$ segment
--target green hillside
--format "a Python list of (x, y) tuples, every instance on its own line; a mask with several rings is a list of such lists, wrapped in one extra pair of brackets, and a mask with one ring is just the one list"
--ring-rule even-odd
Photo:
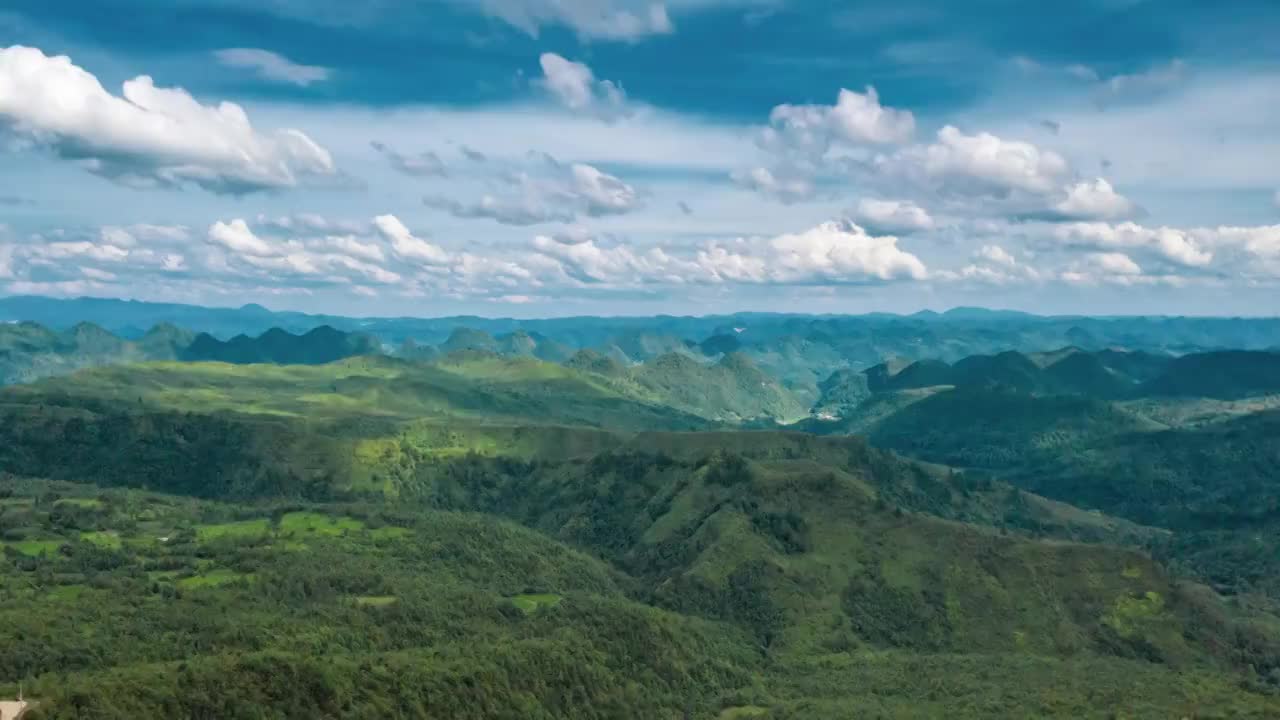
[[(833, 419), (806, 418), (795, 432), (742, 429), (740, 423), (805, 418), (810, 407), (742, 352), (709, 363), (681, 351), (630, 366), (597, 351), (579, 351), (560, 363), (535, 358), (542, 339), (513, 333), (493, 348), (459, 348), (425, 363), (373, 354), (315, 365), (158, 362), (96, 369), (0, 390), (0, 640), (0, 694), (22, 687), (39, 702), (33, 717), (522, 717), (678, 718), (1049, 717), (1272, 717), (1280, 713), (1280, 569), (1267, 534), (1279, 525), (1273, 486), (1275, 413), (1253, 413), (1175, 431), (1152, 419), (1154, 405), (1043, 391), (1074, 381), (1080, 388), (1115, 375), (1097, 354), (998, 355), (960, 363), (888, 364), (866, 373), (844, 369), (821, 385)], [(912, 386), (944, 368), (960, 385)]]
[(1077, 448), (1086, 443), (1124, 433), (1159, 428), (1154, 423), (1102, 400), (1078, 396), (1039, 396), (1007, 389), (959, 389), (937, 393), (906, 406), (868, 428), (869, 437), (878, 445), (932, 461), (966, 467), (1005, 469), (1036, 458)]
[(739, 423), (754, 420), (792, 422), (807, 415), (809, 410), (799, 398), (745, 355), (733, 352), (714, 362), (705, 362), (681, 352), (667, 353), (628, 368), (614, 360), (586, 350), (570, 358), (570, 365), (600, 376), (602, 381), (623, 392), (717, 422)]

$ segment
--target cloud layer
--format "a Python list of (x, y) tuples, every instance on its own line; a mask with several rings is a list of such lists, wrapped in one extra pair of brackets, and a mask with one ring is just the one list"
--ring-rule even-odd
[(126, 184), (144, 186), (177, 186), (192, 184), (216, 193), (241, 194), (296, 186), (304, 177), (336, 174), (334, 163), (329, 153), (299, 130), (285, 129), (264, 133), (253, 128), (245, 111), (234, 103), (205, 106), (181, 89), (157, 87), (147, 75), (125, 82), (120, 97), (107, 92), (95, 77), (64, 56), (47, 56), (39, 49), (15, 46), (0, 49), (0, 122), (16, 137), (82, 163), (87, 170)]

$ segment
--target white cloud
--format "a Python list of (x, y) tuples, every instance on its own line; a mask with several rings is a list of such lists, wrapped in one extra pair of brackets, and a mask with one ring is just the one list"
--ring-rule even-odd
[(986, 244), (972, 254), (974, 261), (957, 271), (942, 270), (934, 273), (933, 277), (942, 280), (998, 286), (1004, 286), (1043, 281), (1043, 275), (1038, 269), (1020, 261), (1011, 253), (999, 245)]
[(251, 70), (265, 80), (304, 87), (326, 80), (330, 77), (331, 72), (328, 68), (298, 64), (279, 54), (267, 50), (251, 48), (229, 48), (213, 52), (214, 56), (222, 65), (233, 68)]
[(1142, 275), (1142, 268), (1128, 256), (1122, 253), (1091, 253), (1086, 258), (1088, 264), (1107, 274), (1116, 275)]
[(1161, 283), (1172, 285), (1184, 284), (1185, 279), (1176, 275), (1147, 275), (1141, 266), (1125, 253), (1111, 253), (1090, 253), (1061, 272), (1059, 276), (1062, 281), (1075, 285), (1096, 285), (1100, 283), (1123, 286), (1151, 285)]
[(673, 27), (664, 4), (647, 0), (459, 0), (470, 4), (479, 5), (485, 12), (510, 24), (537, 38), (542, 26), (561, 25), (570, 28), (583, 40), (611, 40), (634, 41), (647, 36), (672, 33)]
[(1070, 176), (1070, 166), (1064, 158), (1053, 151), (1043, 150), (1028, 142), (1006, 140), (986, 132), (968, 136), (955, 127), (948, 125), (938, 131), (936, 142), (923, 148), (914, 148), (907, 152), (907, 159), (918, 162), (925, 174), (964, 194), (988, 194), (1005, 195), (1014, 191), (1042, 194), (1054, 191)]
[(562, 105), (570, 110), (593, 113), (608, 121), (627, 114), (625, 93), (614, 83), (607, 80), (596, 80), (592, 70), (583, 63), (571, 61), (557, 54), (548, 52), (541, 55), (539, 61), (543, 74), (540, 84)]
[(780, 235), (762, 243), (741, 240), (733, 244), (715, 244), (697, 254), (698, 265), (721, 281), (813, 284), (818, 283), (851, 283), (905, 279), (923, 280), (928, 276), (927, 268), (916, 256), (899, 248), (895, 236), (878, 237), (870, 235), (858, 225), (847, 222), (827, 222), (801, 233)]
[(1112, 220), (1125, 218), (1134, 215), (1137, 209), (1134, 203), (1122, 195), (1118, 194), (1107, 180), (1098, 178), (1091, 182), (1085, 181), (1068, 186), (1066, 198), (1054, 206), (1054, 211), (1063, 219), (1094, 220)]
[(125, 248), (82, 240), (83, 241), (60, 241), (50, 242), (40, 245), (28, 246), (27, 251), (30, 256), (46, 260), (64, 260), (74, 258), (86, 258), (101, 262), (118, 263), (125, 261), (129, 256), (129, 251)]
[(789, 203), (812, 198), (815, 193), (815, 188), (809, 179), (798, 177), (779, 177), (772, 171), (763, 167), (757, 167), (746, 171), (736, 170), (730, 174), (730, 179), (736, 184), (742, 187), (776, 199), (784, 203)]
[(533, 246), (536, 251), (555, 259), (570, 277), (583, 283), (622, 283), (631, 284), (651, 281), (662, 278), (678, 282), (681, 278), (671, 267), (674, 259), (658, 248), (652, 248), (645, 252), (637, 252), (625, 245), (603, 247), (593, 238), (554, 238), (546, 236), (536, 236), (533, 241)]
[(602, 172), (589, 165), (578, 163), (570, 166), (572, 178), (572, 188), (584, 205), (586, 214), (594, 216), (625, 213), (635, 209), (639, 201), (638, 196), (634, 188), (616, 177)]
[(226, 101), (216, 106), (203, 106), (182, 89), (156, 87), (150, 77), (141, 76), (124, 83), (122, 97), (109, 94), (92, 74), (77, 66), (66, 56), (49, 57), (36, 48), (16, 46), (0, 49), (0, 123), (21, 138), (83, 163), (89, 171), (129, 185), (152, 186), (194, 184), (212, 192), (235, 194), (296, 186), (303, 177), (336, 174), (331, 155), (299, 130), (284, 129), (267, 134), (255, 131), (242, 107)]
[(278, 254), (278, 248), (271, 243), (259, 237), (251, 230), (243, 219), (235, 219), (228, 223), (217, 221), (209, 229), (207, 237), (210, 242), (233, 252), (240, 256), (264, 258)]
[(460, 218), (484, 218), (508, 225), (531, 225), (552, 222), (571, 222), (580, 215), (595, 217), (626, 214), (641, 207), (640, 193), (629, 184), (592, 166), (581, 163), (563, 165), (548, 156), (539, 156), (542, 162), (513, 174), (505, 179), (510, 188), (497, 193), (486, 193), (474, 201), (463, 201), (436, 195), (424, 198), (425, 204)]
[(1208, 244), (1242, 251), (1253, 257), (1268, 259), (1280, 259), (1280, 225), (1268, 226), (1222, 226), (1215, 228), (1195, 229), (1188, 231)]
[[(532, 245), (537, 253), (555, 261), (554, 268), (564, 275), (560, 280), (576, 283), (630, 286), (649, 284), (745, 284), (808, 285), (881, 283), (898, 280), (921, 280), (929, 277), (925, 265), (914, 255), (899, 248), (895, 237), (874, 237), (855, 224), (845, 221), (825, 223), (803, 232), (767, 238), (739, 238), (735, 240), (709, 242), (698, 248), (677, 249), (654, 246), (643, 249), (624, 243), (605, 245), (592, 236), (536, 237)], [(556, 273), (536, 272), (547, 281), (554, 281)]]
[(1213, 253), (1203, 247), (1201, 242), (1186, 231), (1168, 227), (1150, 228), (1130, 222), (1115, 224), (1099, 222), (1087, 223), (1071, 223), (1055, 229), (1054, 234), (1058, 239), (1070, 245), (1107, 249), (1114, 248), (1147, 250), (1170, 262), (1187, 267), (1205, 267), (1213, 261)]
[(324, 244), (341, 253), (366, 260), (375, 263), (383, 263), (387, 259), (381, 247), (372, 242), (362, 242), (353, 235), (344, 236), (330, 236), (325, 239)]
[(414, 236), (395, 215), (378, 215), (374, 220), (375, 227), (385, 240), (390, 243), (395, 254), (402, 259), (411, 262), (417, 261), (429, 265), (442, 265), (449, 262), (449, 254), (438, 246)]
[(875, 88), (868, 86), (864, 94), (841, 88), (835, 106), (778, 104), (770, 113), (769, 124), (761, 136), (761, 144), (769, 149), (788, 148), (815, 155), (823, 154), (834, 141), (858, 145), (898, 144), (908, 142), (914, 133), (915, 121), (911, 112), (882, 106)]
[(985, 245), (976, 253), (979, 257), (994, 264), (1006, 267), (1015, 267), (1018, 263), (1016, 259), (1003, 248), (997, 245)]
[(908, 201), (892, 200), (884, 200), (863, 198), (851, 212), (851, 218), (864, 227), (873, 232), (902, 234), (932, 230), (935, 226), (934, 220), (926, 210)]

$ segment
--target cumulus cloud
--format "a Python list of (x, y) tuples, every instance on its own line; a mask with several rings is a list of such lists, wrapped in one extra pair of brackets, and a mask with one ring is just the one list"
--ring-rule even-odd
[(209, 229), (207, 236), (209, 242), (243, 256), (266, 257), (278, 254), (277, 248), (267, 241), (257, 236), (243, 219), (236, 219), (228, 223), (217, 221)]
[(1099, 222), (1086, 223), (1071, 223), (1055, 229), (1054, 235), (1065, 244), (1103, 249), (1132, 249), (1148, 251), (1169, 262), (1186, 267), (1205, 267), (1213, 261), (1213, 254), (1188, 232), (1171, 227), (1149, 228), (1130, 222), (1116, 224)]
[(872, 232), (905, 234), (931, 230), (936, 226), (934, 220), (927, 211), (911, 202), (898, 200), (886, 200), (863, 198), (850, 212), (851, 219)]
[(1137, 211), (1136, 205), (1126, 197), (1117, 193), (1108, 181), (1100, 177), (1091, 182), (1086, 181), (1073, 184), (1066, 189), (1066, 198), (1054, 205), (1053, 210), (1061, 217), (1067, 219), (1092, 220), (1105, 220), (1122, 219), (1134, 215)]
[[(215, 272), (234, 275), (238, 268), (253, 274), (274, 274), (313, 277), (315, 282), (331, 284), (347, 284), (355, 280), (385, 284), (398, 284), (403, 280), (400, 274), (384, 266), (387, 258), (381, 247), (371, 240), (362, 240), (354, 236), (315, 236), (302, 239), (259, 236), (244, 219), (234, 219), (228, 222), (218, 221), (211, 226), (207, 234), (207, 243), (227, 254), (211, 258), (207, 265)], [(399, 225), (408, 238), (401, 238), (398, 252), (418, 241)], [(396, 220), (388, 216), (389, 220), (375, 219), (375, 225), (394, 231)], [(403, 254), (411, 258), (416, 257), (411, 250)]]
[(149, 76), (140, 76), (124, 83), (121, 97), (108, 93), (94, 75), (75, 65), (67, 56), (47, 56), (37, 48), (14, 46), (0, 49), (0, 127), (30, 143), (47, 148), (65, 158), (79, 161), (91, 172), (130, 185), (151, 187), (193, 184), (213, 192), (236, 194), (292, 187), (308, 176), (333, 175), (337, 172), (329, 152), (298, 130), (286, 129), (265, 133), (254, 129), (242, 107), (226, 101), (216, 106), (202, 105), (181, 88), (158, 88)]
[(178, 272), (186, 269), (185, 258), (174, 246), (180, 246), (190, 241), (189, 231), (183, 226), (137, 224), (128, 226), (105, 226), (93, 229), (72, 229), (55, 228), (44, 234), (34, 234), (21, 243), (0, 245), (0, 277), (16, 280), (33, 293), (42, 284), (47, 284), (50, 293), (61, 294), (62, 283), (92, 282), (100, 289), (103, 283), (113, 283), (153, 274)]
[(675, 260), (659, 248), (651, 248), (646, 251), (637, 251), (626, 245), (621, 244), (611, 247), (603, 246), (594, 238), (536, 236), (533, 241), (533, 246), (536, 251), (556, 260), (569, 277), (585, 283), (635, 283), (650, 282), (660, 279), (679, 281), (683, 280), (678, 268), (673, 267)]
[(1280, 225), (1270, 225), (1268, 226), (1221, 226), (1214, 228), (1193, 229), (1187, 232), (1209, 245), (1241, 251), (1253, 257), (1267, 259), (1280, 259)]
[(331, 73), (330, 69), (323, 67), (298, 64), (277, 53), (262, 49), (250, 48), (228, 48), (216, 51), (214, 55), (218, 62), (227, 67), (252, 71), (264, 80), (304, 87), (327, 80)]
[(508, 187), (499, 192), (486, 193), (472, 202), (435, 195), (424, 198), (425, 204), (460, 218), (483, 218), (509, 225), (531, 225), (552, 222), (571, 222), (581, 215), (595, 217), (626, 214), (640, 207), (642, 203), (639, 192), (627, 183), (590, 165), (579, 163), (564, 165), (544, 155), (543, 161), (533, 167), (513, 173), (506, 179)]
[(729, 244), (715, 244), (698, 253), (698, 265), (720, 281), (791, 283), (852, 283), (906, 279), (923, 280), (929, 275), (925, 266), (918, 257), (899, 248), (895, 236), (870, 236), (862, 227), (847, 221), (831, 221), (799, 233), (781, 235), (760, 243), (745, 241)]
[(387, 158), (392, 168), (405, 175), (416, 177), (444, 177), (448, 175), (448, 169), (444, 161), (434, 151), (426, 151), (415, 154), (405, 154), (397, 151), (380, 142), (375, 141), (370, 143), (372, 148)]
[(766, 238), (743, 238), (709, 242), (695, 248), (676, 249), (653, 246), (642, 249), (627, 243), (604, 244), (596, 237), (571, 235), (566, 237), (537, 236), (532, 244), (536, 253), (555, 261), (555, 266), (568, 282), (622, 286), (648, 284), (791, 284), (802, 285), (880, 283), (901, 280), (922, 280), (929, 276), (923, 261), (898, 247), (895, 236), (875, 237), (849, 221), (834, 221), (801, 232)]
[(1093, 253), (1088, 255), (1086, 259), (1089, 264), (1108, 274), (1115, 275), (1142, 275), (1142, 268), (1126, 254), (1114, 253)]
[(1037, 268), (1022, 262), (1002, 247), (997, 245), (983, 245), (974, 255), (974, 262), (967, 265), (957, 273), (950, 273), (946, 279), (977, 282), (985, 284), (1002, 286), (1011, 284), (1040, 281), (1044, 277)]
[(589, 112), (608, 120), (615, 119), (628, 113), (625, 94), (620, 87), (611, 81), (596, 79), (592, 70), (583, 63), (571, 61), (557, 54), (548, 52), (541, 55), (539, 61), (544, 76), (538, 83), (560, 104), (573, 111)]
[(814, 196), (816, 189), (811, 181), (802, 177), (780, 177), (767, 168), (758, 167), (748, 170), (739, 170), (731, 173), (730, 178), (737, 185), (789, 204), (798, 201), (808, 199)]
[(914, 133), (915, 121), (911, 112), (882, 106), (874, 87), (868, 86), (863, 94), (843, 88), (839, 92), (835, 106), (778, 104), (770, 113), (769, 124), (761, 136), (761, 144), (767, 148), (792, 148), (815, 154), (822, 154), (834, 141), (858, 145), (876, 145), (908, 143)]
[(664, 3), (645, 0), (458, 0), (481, 7), (483, 11), (535, 37), (543, 26), (558, 25), (570, 28), (583, 40), (635, 41), (646, 36), (668, 34), (674, 30)]
[(374, 220), (374, 225), (379, 233), (391, 246), (395, 254), (403, 260), (431, 265), (441, 265), (449, 262), (449, 254), (440, 247), (413, 235), (408, 229), (395, 215), (378, 215)]
[(366, 260), (373, 263), (382, 263), (386, 261), (385, 254), (380, 246), (372, 242), (365, 242), (352, 235), (344, 236), (330, 236), (324, 239), (323, 244), (336, 251), (352, 257)]
[(926, 175), (963, 194), (991, 194), (1003, 196), (1015, 191), (1042, 194), (1056, 190), (1070, 175), (1070, 165), (1061, 155), (1022, 141), (1006, 140), (986, 132), (968, 135), (953, 126), (948, 125), (939, 130), (935, 142), (922, 148), (912, 148), (904, 158), (917, 163)]
[(1118, 285), (1140, 285), (1161, 282), (1177, 283), (1180, 279), (1175, 276), (1154, 276), (1145, 274), (1143, 268), (1127, 254), (1116, 252), (1089, 253), (1061, 273), (1060, 278), (1067, 283), (1079, 285), (1094, 285), (1100, 283), (1106, 283)]

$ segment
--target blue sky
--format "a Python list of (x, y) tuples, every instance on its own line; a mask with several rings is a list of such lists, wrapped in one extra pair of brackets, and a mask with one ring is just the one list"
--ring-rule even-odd
[(901, 311), (975, 304), (1045, 312), (1275, 315), (1280, 306), (1280, 58), (1275, 53), (1280, 4), (1259, 0), (1229, 2), (1102, 0), (1054, 4), (988, 0), (959, 4), (937, 0), (840, 4), (777, 0), (371, 0), (102, 0), (68, 3), (10, 0), (0, 12), (0, 293), (107, 296), (366, 314), (516, 315), (694, 313), (736, 310)]

